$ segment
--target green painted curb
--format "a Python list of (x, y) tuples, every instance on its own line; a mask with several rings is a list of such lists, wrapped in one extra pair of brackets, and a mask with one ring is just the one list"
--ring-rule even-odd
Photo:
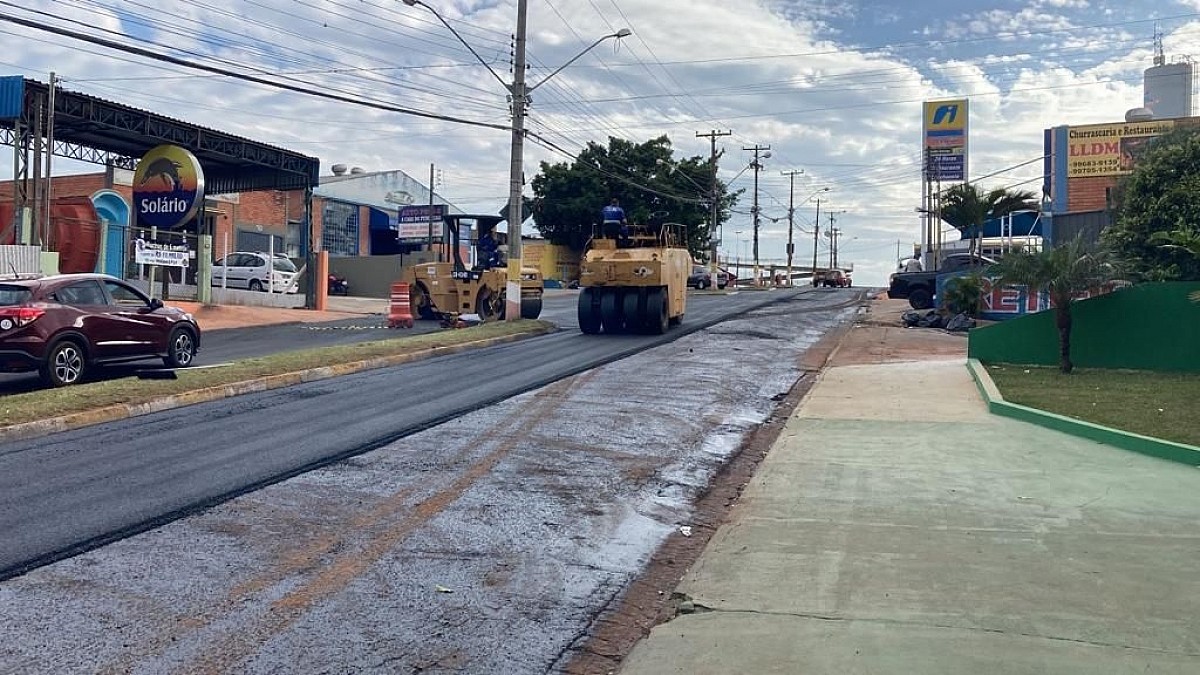
[(134, 404), (118, 404), (0, 428), (0, 442), (26, 440), (52, 434), (177, 408), (352, 374), (359, 372), (396, 366), (424, 359), (556, 332), (557, 328), (546, 326), (508, 335), (450, 345), (437, 346), (405, 354), (376, 357), (369, 359), (268, 376), (173, 394)]
[(978, 359), (968, 359), (967, 366), (981, 394), (987, 403), (990, 413), (1022, 421), (1141, 454), (1193, 466), (1200, 467), (1200, 448), (1124, 431), (1005, 401), (983, 365)]

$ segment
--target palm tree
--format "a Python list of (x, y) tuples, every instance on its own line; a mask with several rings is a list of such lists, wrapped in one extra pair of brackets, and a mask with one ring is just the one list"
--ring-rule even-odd
[(962, 232), (971, 232), (970, 254), (978, 254), (977, 234), (980, 245), (982, 240), (982, 226), (988, 219), (1003, 216), (1021, 210), (1035, 210), (1039, 207), (1034, 193), (1027, 191), (1010, 191), (1000, 188), (985, 192), (970, 182), (951, 186), (941, 195), (940, 218)]
[(989, 270), (989, 275), (998, 279), (997, 283), (1007, 286), (1024, 286), (1029, 293), (1047, 292), (1052, 303), (1059, 335), (1061, 372), (1068, 375), (1074, 368), (1070, 357), (1072, 320), (1072, 306), (1076, 296), (1115, 278), (1118, 271), (1111, 254), (1105, 250), (1091, 250), (1079, 236), (1066, 244), (1043, 251), (1031, 252), (1021, 249), (1010, 252)]

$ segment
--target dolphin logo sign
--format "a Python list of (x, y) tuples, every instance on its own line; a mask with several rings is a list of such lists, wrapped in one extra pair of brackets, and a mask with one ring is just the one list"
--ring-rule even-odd
[(948, 104), (939, 106), (934, 113), (932, 121), (932, 126), (940, 126), (944, 124), (954, 124), (956, 118), (958, 113), (959, 104)]

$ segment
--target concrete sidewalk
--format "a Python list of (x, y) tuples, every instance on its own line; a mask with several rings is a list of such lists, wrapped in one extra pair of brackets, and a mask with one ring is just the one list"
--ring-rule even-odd
[(928, 330), (886, 335), (887, 327), (866, 325), (853, 330), (847, 341), (853, 348), (835, 360), (792, 418), (729, 518), (676, 590), (693, 599), (696, 610), (657, 627), (628, 657), (621, 672), (628, 675), (731, 673), (1198, 673), (1200, 662), (1200, 471), (989, 415), (960, 357), (922, 363), (902, 361), (906, 350), (873, 348), (889, 341), (951, 338)]

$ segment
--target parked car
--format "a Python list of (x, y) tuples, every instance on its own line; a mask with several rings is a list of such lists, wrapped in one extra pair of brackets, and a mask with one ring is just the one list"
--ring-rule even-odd
[(39, 371), (44, 381), (51, 386), (64, 386), (81, 382), (95, 366), (156, 358), (173, 368), (186, 367), (192, 363), (199, 348), (201, 331), (191, 315), (177, 308), (167, 307), (158, 299), (150, 299), (139, 290), (121, 280), (102, 274), (0, 276), (0, 371), (9, 372)]
[(896, 273), (891, 275), (888, 293), (890, 299), (908, 299), (911, 307), (918, 310), (928, 309), (934, 306), (936, 293), (937, 277), (941, 274), (962, 272), (974, 269), (982, 270), (995, 264), (994, 260), (983, 256), (962, 253), (946, 255), (939, 270), (931, 271)]
[[(695, 265), (687, 280), (687, 286), (702, 290), (712, 286), (712, 278), (710, 269), (706, 266)], [(731, 277), (727, 271), (719, 269), (717, 275), (717, 287), (723, 290), (727, 286)]]
[(261, 252), (232, 252), (213, 264), (212, 285), (256, 291), (266, 291), (269, 282), (271, 290), (278, 293), (296, 293), (298, 270), (292, 261), (281, 253), (276, 253), (268, 266), (269, 254)]

